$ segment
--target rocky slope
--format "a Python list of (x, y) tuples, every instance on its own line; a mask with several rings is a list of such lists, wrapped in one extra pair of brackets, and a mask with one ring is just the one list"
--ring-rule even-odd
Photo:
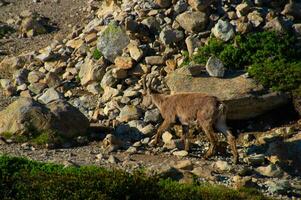
[[(15, 37), (28, 38), (34, 43), (39, 37), (42, 42), (50, 34), (61, 33), (63, 37), (56, 37), (42, 49), (28, 48), (36, 51), (23, 52), (16, 56), (7, 55), (0, 62), (0, 82), (2, 87), (0, 127), (3, 137), (0, 147), (1, 152), (16, 155), (25, 155), (37, 160), (61, 162), (67, 161), (78, 164), (103, 164), (112, 163), (117, 166), (133, 169), (145, 166), (167, 174), (175, 168), (178, 173), (191, 178), (191, 173), (197, 175), (199, 179), (239, 187), (243, 186), (259, 188), (266, 193), (280, 197), (300, 197), (300, 170), (301, 160), (298, 154), (300, 150), (300, 124), (269, 130), (261, 134), (250, 133), (242, 134), (239, 148), (241, 164), (236, 166), (231, 164), (225, 151), (210, 161), (199, 160), (208, 146), (204, 138), (195, 139), (193, 152), (188, 158), (182, 159), (189, 153), (182, 150), (182, 146), (174, 134), (180, 131), (172, 130), (163, 134), (164, 147), (155, 148), (151, 146), (153, 135), (162, 120), (159, 111), (142, 95), (143, 91), (141, 78), (144, 74), (151, 87), (161, 92), (193, 91), (210, 93), (228, 102), (230, 109), (229, 119), (249, 119), (290, 102), (290, 97), (285, 94), (268, 93), (244, 73), (231, 74), (224, 69), (222, 62), (213, 58), (204, 66), (180, 67), (184, 61), (183, 50), (192, 55), (198, 46), (206, 44), (209, 37), (216, 37), (225, 41), (232, 39), (235, 34), (244, 34), (255, 31), (272, 30), (279, 32), (292, 31), (299, 37), (301, 33), (300, 15), (301, 9), (300, 3), (283, 1), (240, 1), (158, 0), (136, 0), (108, 1), (89, 1), (87, 6), (77, 12), (87, 12), (87, 23), (72, 27), (72, 31), (67, 35), (66, 23), (55, 24), (55, 18), (45, 19), (45, 10), (41, 8), (43, 4), (49, 5), (43, 1), (35, 3), (32, 10), (23, 12), (14, 19), (5, 18), (4, 24), (15, 30), (13, 34), (5, 34), (0, 42), (4, 42)], [(89, 119), (92, 129), (82, 136), (87, 130), (76, 131), (72, 141), (61, 140), (62, 150), (37, 149), (29, 143), (14, 144), (17, 135), (31, 130), (24, 128), (29, 121), (35, 130), (43, 131), (49, 129), (67, 134), (69, 127), (79, 130), (78, 125), (85, 125)], [(50, 6), (63, 8), (69, 11), (61, 1), (53, 1)], [(40, 112), (45, 117), (62, 123), (43, 122)], [(109, 131), (95, 131), (92, 127), (109, 127)], [(15, 9), (4, 2), (0, 9)], [(6, 108), (7, 104), (15, 100), (26, 103), (13, 104)], [(85, 115), (78, 121), (78, 110)], [(3, 133), (13, 135), (12, 139), (5, 138)], [(99, 144), (89, 143), (95, 140), (104, 140)], [(78, 5), (85, 6), (80, 1), (75, 1), (74, 6)], [(90, 145), (77, 148), (73, 144)], [(157, 163), (157, 159), (161, 161), (168, 160), (165, 164)], [(12, 113), (20, 117), (10, 116), (6, 113)], [(63, 19), (65, 15), (54, 15)], [(15, 112), (9, 112), (12, 106)], [(17, 124), (12, 130), (12, 124)], [(191, 158), (194, 153), (197, 158)], [(115, 156), (121, 161), (116, 161)]]

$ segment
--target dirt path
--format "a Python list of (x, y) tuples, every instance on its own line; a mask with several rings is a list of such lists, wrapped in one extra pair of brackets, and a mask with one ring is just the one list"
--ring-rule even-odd
[(18, 38), (16, 33), (13, 37), (7, 40), (4, 39), (0, 40), (0, 49), (10, 52), (8, 54), (17, 55), (24, 52), (29, 52), (34, 50), (38, 50), (50, 44), (54, 38), (61, 39), (65, 38), (72, 30), (72, 27), (79, 25), (83, 25), (86, 17), (88, 13), (85, 8), (87, 7), (87, 0), (40, 0), (40, 2), (36, 3), (32, 0), (5, 0), (10, 4), (0, 6), (0, 21), (5, 22), (12, 18), (16, 18), (23, 10), (35, 11), (40, 14), (50, 19), (52, 23), (56, 24), (59, 30), (51, 33), (36, 36), (32, 38)]

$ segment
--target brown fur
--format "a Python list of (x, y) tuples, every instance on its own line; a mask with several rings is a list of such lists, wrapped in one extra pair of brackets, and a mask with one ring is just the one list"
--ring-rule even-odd
[[(228, 143), (230, 146), (234, 158), (234, 162), (237, 163), (238, 159), (238, 155), (236, 146), (236, 142), (235, 138), (229, 129), (226, 124), (226, 106), (216, 97), (201, 93), (179, 93), (170, 95), (158, 94), (152, 94), (149, 87), (147, 94), (151, 96), (152, 101), (160, 111), (161, 115), (164, 120), (160, 127), (158, 128), (154, 143), (156, 145), (159, 141), (163, 132), (171, 125), (175, 123), (177, 119), (182, 123), (183, 132), (182, 139), (185, 145), (185, 150), (189, 151), (189, 141), (185, 139), (189, 131), (189, 126), (190, 122), (196, 121), (198, 125), (202, 128), (206, 135), (210, 143), (210, 147), (208, 151), (205, 156), (207, 158), (215, 154), (217, 146), (217, 138), (214, 132), (214, 128), (223, 133), (227, 138)], [(146, 88), (145, 81), (145, 77), (144, 80), (144, 85)]]

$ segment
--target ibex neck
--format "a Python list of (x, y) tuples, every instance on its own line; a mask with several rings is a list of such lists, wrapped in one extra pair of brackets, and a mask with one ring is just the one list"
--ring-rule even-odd
[(164, 98), (166, 96), (162, 94), (151, 94), (151, 98), (154, 105), (155, 104), (157, 107), (158, 108), (160, 109), (161, 106)]

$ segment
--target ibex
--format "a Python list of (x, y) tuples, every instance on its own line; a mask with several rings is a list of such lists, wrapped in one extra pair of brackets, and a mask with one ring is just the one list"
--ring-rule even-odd
[(151, 87), (152, 79), (149, 83), (147, 88), (146, 83), (146, 75), (144, 75), (142, 80), (144, 91), (144, 95), (149, 95), (153, 104), (158, 108), (164, 121), (158, 129), (154, 141), (154, 145), (157, 145), (160, 139), (162, 134), (167, 128), (178, 120), (179, 120), (182, 126), (183, 133), (181, 138), (185, 146), (185, 150), (189, 151), (189, 142), (186, 138), (189, 131), (189, 122), (196, 121), (198, 125), (202, 128), (211, 145), (205, 155), (205, 159), (215, 154), (217, 149), (217, 137), (214, 128), (223, 133), (227, 139), (227, 141), (232, 151), (233, 157), (233, 162), (237, 164), (238, 156), (236, 145), (236, 140), (234, 136), (227, 126), (226, 123), (226, 106), (217, 97), (202, 93), (180, 93), (167, 95), (165, 94), (154, 93)]

